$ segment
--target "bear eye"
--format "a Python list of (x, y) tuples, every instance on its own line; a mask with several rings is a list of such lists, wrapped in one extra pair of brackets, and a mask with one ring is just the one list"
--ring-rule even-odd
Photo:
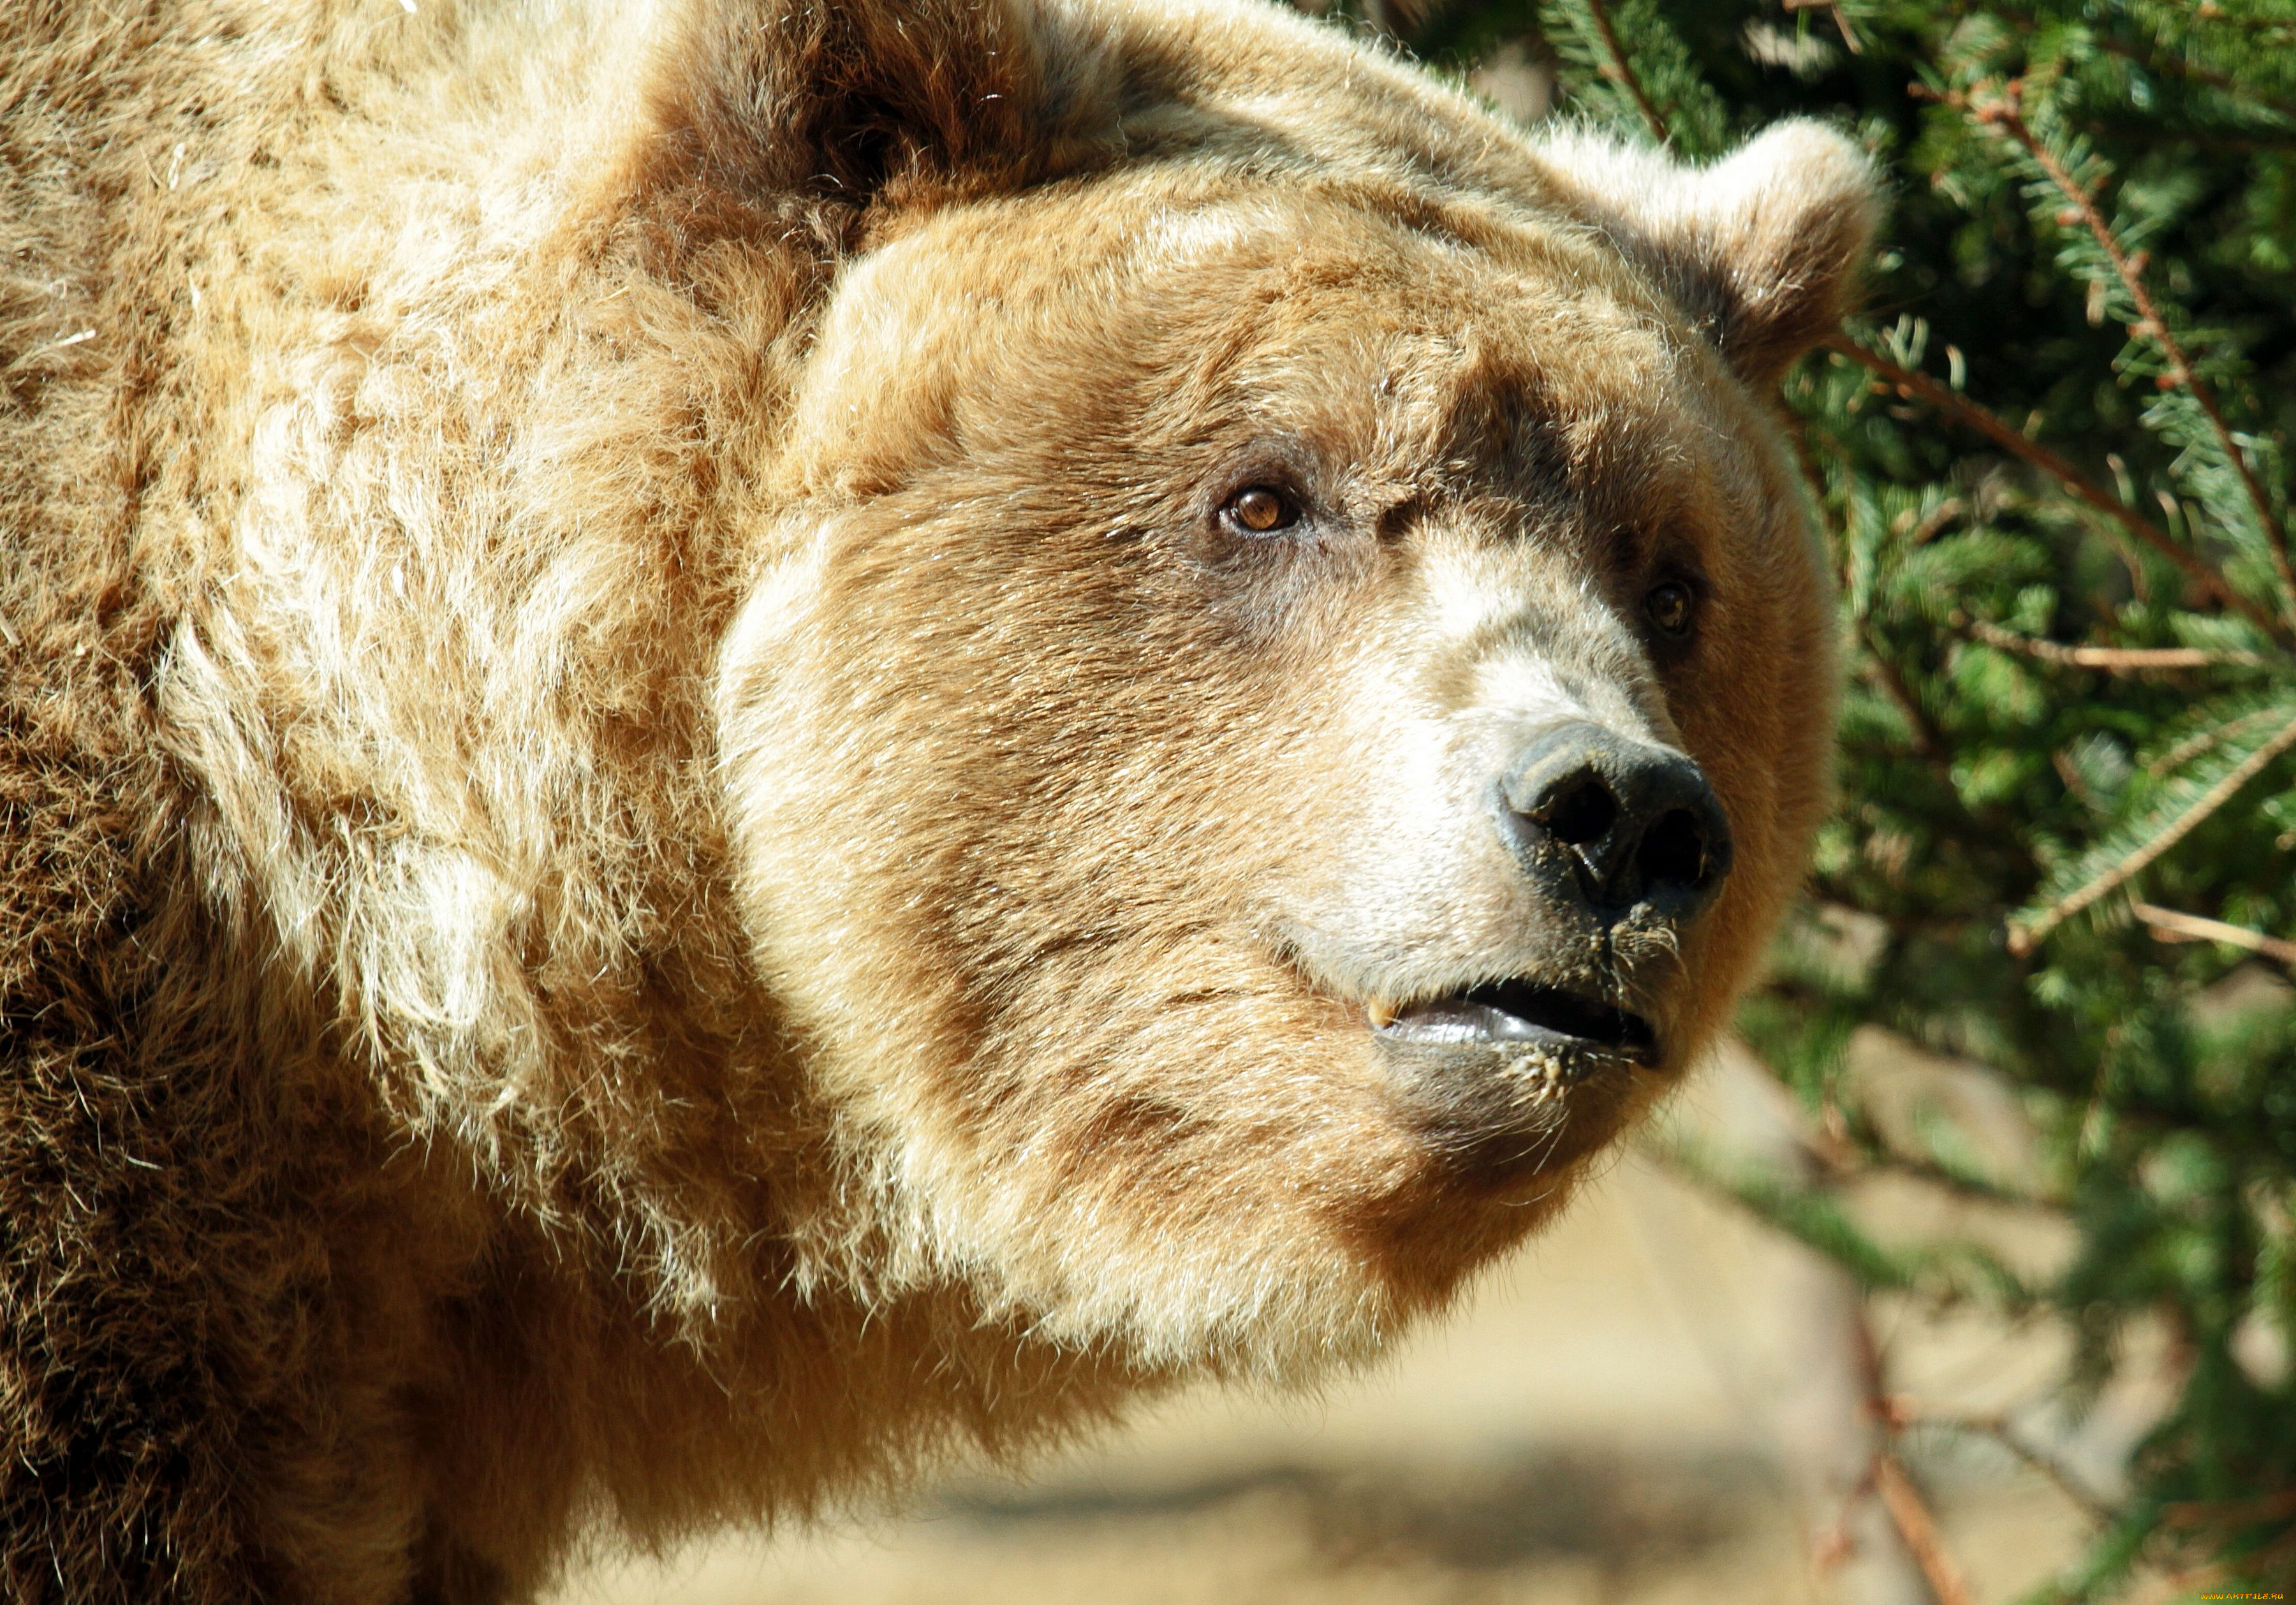
[(1695, 597), (1690, 586), (1681, 581), (1668, 581), (1654, 587), (1645, 595), (1643, 604), (1645, 613), (1660, 630), (1669, 635), (1682, 635), (1689, 630), (1695, 605)]
[(1233, 527), (1249, 534), (1262, 535), (1281, 531), (1298, 522), (1300, 512), (1293, 500), (1282, 492), (1267, 486), (1252, 486), (1235, 493), (1221, 510), (1222, 519)]

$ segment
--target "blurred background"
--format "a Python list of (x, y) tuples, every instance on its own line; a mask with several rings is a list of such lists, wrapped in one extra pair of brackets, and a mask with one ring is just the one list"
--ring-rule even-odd
[(730, 1538), (643, 1564), (603, 1560), (567, 1580), (557, 1605), (808, 1601), (1742, 1601), (1905, 1605), (2284, 1597), (2296, 1587), (2296, 569), (2290, 561), (2288, 431), (2296, 420), (2296, 0), (1357, 0), (1307, 7), (1414, 55), (1522, 121), (1571, 116), (1702, 161), (1784, 115), (1820, 116), (1857, 136), (1889, 178), (1890, 206), (1865, 312), (1788, 376), (1784, 414), (1839, 577), (1846, 663), (1841, 807), (1819, 839), (1808, 897), (1719, 1060), (1567, 1217), (1382, 1370), (1302, 1400), (1189, 1395), (1018, 1477), (955, 1476), (902, 1516), (860, 1517), (817, 1534)]

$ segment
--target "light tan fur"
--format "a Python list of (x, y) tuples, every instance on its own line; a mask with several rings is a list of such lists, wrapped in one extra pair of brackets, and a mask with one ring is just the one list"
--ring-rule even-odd
[[(1699, 176), (1574, 131), (1538, 143), (1341, 33), (1245, 1), (356, 0), (28, 0), (0, 34), (0, 1568), (20, 1599), (491, 1601), (529, 1595), (594, 1526), (647, 1543), (880, 1489), (951, 1446), (1012, 1451), (1204, 1372), (1288, 1384), (1368, 1356), (1559, 1207), (1597, 1150), (1677, 1078), (1743, 984), (1824, 798), (1831, 629), (1823, 580), (1762, 389), (1835, 315), (1872, 223), (1865, 166), (1835, 135), (1792, 126)], [(1739, 856), (1723, 903), (1685, 934), (1602, 954), (1547, 939), (1476, 811), (1487, 774), (1531, 722), (1574, 716), (1689, 751), (1724, 799)], [(1493, 1168), (1446, 1145), (1451, 1088), (1407, 1084), (1374, 1046), (1367, 1009), (1524, 969), (1619, 990), (1662, 1027), (1663, 1066), (1507, 1089), (1527, 1146)], [(1326, 498), (1316, 536), (1283, 551), (1205, 544), (1219, 486), (1274, 454)], [(1635, 628), (1636, 563), (1692, 553), (1712, 597), (1691, 655), (1662, 662)]]

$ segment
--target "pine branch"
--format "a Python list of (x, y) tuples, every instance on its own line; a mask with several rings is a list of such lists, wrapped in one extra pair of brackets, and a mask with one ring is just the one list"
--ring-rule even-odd
[(1968, 635), (1986, 644), (2050, 663), (2125, 674), (2227, 667), (2260, 667), (2267, 660), (2261, 654), (2243, 651), (2218, 651), (2194, 648), (2131, 649), (2094, 646), (2070, 646), (2011, 632), (1983, 619), (1957, 619)]
[(1583, 0), (1607, 58), (1601, 68), (1603, 75), (1626, 92), (1658, 142), (1662, 145), (1672, 143), (1672, 131), (1646, 93), (1618, 37), (1604, 0)]
[[(2229, 75), (2177, 57), (2148, 52), (2104, 33), (2091, 35), (2098, 48), (2163, 78), (2174, 78), (2217, 90), (2231, 98), (2247, 102), (2252, 109), (2284, 119), (2296, 119), (2296, 107), (2251, 89)], [(2218, 10), (2211, 20), (2253, 27), (2296, 29), (2296, 23), (2278, 22), (2262, 19), (2232, 18)], [(2030, 35), (2037, 26), (2033, 18), (2020, 16), (2010, 19), (2021, 33)], [(1801, 4), (1824, 4), (1826, 0), (1784, 0), (1790, 11)], [(2212, 17), (2205, 4), (2198, 14), (2204, 18)], [(2156, 45), (2165, 43), (2155, 37)]]
[(2281, 729), (2135, 851), (2123, 857), (2105, 872), (2049, 905), (2030, 921), (2013, 921), (2009, 929), (2009, 950), (2021, 956), (2030, 953), (2039, 939), (2065, 921), (2119, 888), (2154, 862), (2218, 809), (2283, 752), (2296, 745), (2296, 719), (2290, 719)]
[(2093, 192), (2079, 183), (2024, 121), (2012, 91), (1981, 103), (1954, 93), (1948, 101), (1980, 125), (2000, 129), (2018, 143), (2065, 200), (2098, 243), (2140, 317), (2130, 332), (2152, 343), (2168, 364), (2169, 379), (2190, 396), (2206, 417), (2226, 461), (2239, 476), (2262, 528), (2282, 586), (2284, 614), (2296, 624), (2296, 567), (2292, 567), (2287, 533), (2273, 512), (2268, 496), (2234, 438), (2213, 391), (2196, 372), (2150, 293), (2140, 271), (2098, 208)]
[(2151, 550), (2174, 564), (2186, 577), (2222, 604), (2241, 614), (2268, 637), (2288, 644), (2289, 631), (2267, 612), (2233, 589), (2217, 571), (2147, 519), (2047, 447), (2025, 437), (1993, 413), (1931, 377), (1904, 368), (1868, 350), (1844, 333), (1835, 333), (1820, 342), (1828, 349), (1856, 361), (1909, 397), (1918, 397), (2054, 479), (2070, 493), (2107, 516)]
[(2207, 728), (2179, 742), (2144, 766), (2148, 774), (2157, 775), (2172, 774), (2204, 753), (2264, 720), (2282, 715), (2286, 709), (2277, 700), (2262, 708)]
[(1912, 687), (1889, 656), (1873, 631), (1861, 623), (1858, 635), (1866, 651), (1863, 667), (1906, 722), (1910, 731), (1912, 751), (1932, 767), (1951, 790), (1951, 775), (1946, 741), (1921, 705)]
[(2148, 53), (2109, 37), (2100, 37), (2096, 42), (2106, 51), (2161, 76), (2178, 78), (2211, 87), (2276, 117), (2296, 120), (2296, 108), (2246, 87), (2232, 77), (2172, 56), (2161, 56)]
[(2287, 19), (2236, 15), (2226, 12), (2217, 0), (2202, 0), (2194, 13), (2202, 20), (2252, 31), (2296, 34), (2296, 17)]

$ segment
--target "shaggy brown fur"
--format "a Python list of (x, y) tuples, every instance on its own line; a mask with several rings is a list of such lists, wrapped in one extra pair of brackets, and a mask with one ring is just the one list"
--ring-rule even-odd
[[(1538, 143), (1340, 34), (1237, 0), (665, 0), (661, 5), (462, 0), (20, 0), (0, 34), (0, 1568), (20, 1600), (485, 1601), (530, 1594), (592, 1523), (646, 1541), (855, 1495), (949, 1445), (1017, 1446), (1186, 1374), (1292, 1380), (1367, 1355), (1558, 1207), (1591, 1154), (1677, 1077), (1743, 981), (1823, 800), (1830, 661), (1824, 588), (1760, 391), (1833, 317), (1870, 225), (1864, 165), (1833, 135), (1791, 127), (1698, 175), (1568, 132)], [(1738, 866), (1712, 913), (1596, 938), (1541, 900), (1490, 828), (1490, 778), (1529, 732), (1570, 717), (1690, 752), (1727, 811)], [(1568, 1074), (1535, 1057), (1466, 1068), (1391, 1052), (1373, 1026), (1411, 1000), (1521, 975), (1609, 997), (1654, 1021), (1663, 1060)], [(1247, 538), (1219, 509), (1247, 484), (1278, 485), (1300, 520), (1276, 539)], [(1696, 581), (1695, 636), (1652, 637), (1637, 599), (1664, 574)]]

